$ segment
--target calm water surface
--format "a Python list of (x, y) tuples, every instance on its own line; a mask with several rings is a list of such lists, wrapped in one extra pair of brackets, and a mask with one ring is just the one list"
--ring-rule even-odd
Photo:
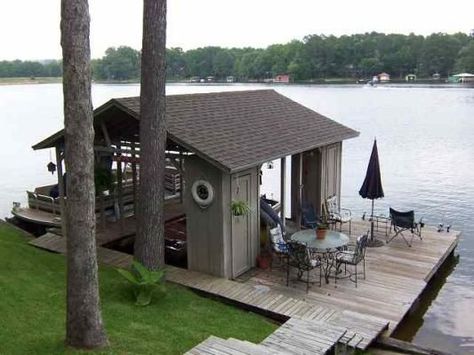
[[(357, 216), (370, 209), (370, 202), (360, 198), (357, 193), (363, 180), (374, 137), (377, 137), (385, 195), (384, 199), (376, 202), (376, 212), (387, 214), (389, 205), (399, 209), (413, 209), (430, 224), (444, 223), (464, 232), (458, 250), (460, 258), (452, 262), (438, 279), (431, 298), (420, 309), (424, 315), (415, 314), (411, 320), (412, 326), (400, 335), (406, 339), (453, 353), (474, 353), (474, 225), (473, 221), (474, 181), (474, 89), (462, 88), (419, 88), (344, 86), (296, 86), (274, 86), (276, 90), (290, 98), (361, 132), (361, 137), (344, 142), (343, 165), (343, 185), (342, 202)], [(55, 179), (45, 168), (54, 152), (44, 151), (35, 152), (29, 147), (62, 127), (62, 88), (59, 84), (42, 85), (0, 86), (0, 157), (3, 169), (0, 178), (0, 216), (8, 216), (12, 201), (25, 202), (25, 190), (44, 184), (53, 183)], [(95, 107), (114, 97), (133, 96), (139, 93), (139, 85), (93, 85), (93, 99)], [(264, 86), (238, 85), (206, 86), (194, 85), (168, 85), (167, 94), (250, 89)], [(276, 163), (273, 170), (265, 169), (264, 190), (278, 198), (279, 167)]]

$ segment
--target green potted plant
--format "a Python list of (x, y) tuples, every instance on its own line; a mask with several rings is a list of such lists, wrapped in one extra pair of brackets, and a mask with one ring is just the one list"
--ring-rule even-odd
[(239, 200), (233, 200), (231, 204), (231, 209), (233, 216), (240, 216), (247, 215), (251, 210), (247, 202)]

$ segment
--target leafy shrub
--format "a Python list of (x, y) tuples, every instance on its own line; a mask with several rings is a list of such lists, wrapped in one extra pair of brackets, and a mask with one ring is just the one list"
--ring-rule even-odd
[(120, 274), (134, 286), (134, 294), (136, 298), (136, 305), (141, 306), (145, 306), (150, 305), (154, 291), (165, 292), (164, 279), (165, 273), (164, 269), (153, 271), (148, 269), (138, 261), (133, 261), (131, 271), (123, 269), (116, 269)]

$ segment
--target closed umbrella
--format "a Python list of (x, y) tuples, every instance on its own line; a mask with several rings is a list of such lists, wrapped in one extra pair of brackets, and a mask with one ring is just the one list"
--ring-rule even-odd
[(382, 185), (377, 145), (376, 139), (374, 139), (373, 147), (364, 181), (359, 191), (360, 196), (372, 200), (371, 222), (371, 226), (370, 245), (371, 243), (374, 247), (376, 243), (374, 240), (374, 200), (379, 198), (383, 198), (384, 194)]

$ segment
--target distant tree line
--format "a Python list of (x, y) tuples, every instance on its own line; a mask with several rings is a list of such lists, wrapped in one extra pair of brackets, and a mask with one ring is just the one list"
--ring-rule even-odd
[[(167, 50), (167, 78), (178, 80), (188, 79), (194, 76), (204, 78), (210, 76), (220, 79), (233, 76), (241, 81), (252, 80), (260, 80), (284, 73), (289, 74), (297, 81), (314, 80), (328, 78), (367, 78), (383, 71), (391, 74), (393, 78), (402, 78), (411, 72), (421, 77), (429, 77), (436, 72), (444, 77), (457, 72), (474, 72), (474, 38), (464, 33), (449, 34), (437, 33), (425, 37), (420, 35), (385, 34), (373, 32), (338, 37), (334, 36), (313, 35), (307, 36), (301, 41), (295, 40), (285, 44), (275, 44), (264, 49), (207, 47), (184, 51), (180, 48), (171, 48)], [(128, 47), (109, 48), (104, 58), (94, 61), (94, 77), (103, 80), (124, 80), (138, 78), (140, 52)]]
[[(271, 45), (265, 49), (253, 48), (237, 48), (207, 47), (184, 51), (180, 48), (167, 48), (167, 80), (184, 80), (193, 77), (205, 78), (211, 76), (221, 80), (233, 75), (238, 81), (261, 80), (273, 77), (278, 74), (290, 74), (295, 81), (306, 81), (330, 78), (369, 78), (373, 75), (382, 72), (388, 72), (394, 79), (401, 78), (410, 73), (426, 78), (436, 73), (444, 77), (461, 72), (474, 72), (474, 37), (461, 33), (452, 34), (436, 33), (426, 36), (417, 35), (385, 34), (373, 32), (369, 33), (339, 36), (309, 35), (301, 41), (295, 40), (288, 43)], [(116, 48), (109, 48), (103, 57), (92, 61), (94, 80), (138, 80), (140, 73), (140, 52), (130, 47), (123, 46)], [(41, 63), (15, 61), (13, 62), (0, 62), (0, 76), (60, 76), (60, 62)]]
[(0, 77), (5, 77), (9, 78), (14, 77), (58, 77), (62, 76), (62, 65), (61, 61), (57, 60), (51, 60), (42, 62), (32, 61), (27, 61), (15, 60), (13, 61), (0, 61)]

